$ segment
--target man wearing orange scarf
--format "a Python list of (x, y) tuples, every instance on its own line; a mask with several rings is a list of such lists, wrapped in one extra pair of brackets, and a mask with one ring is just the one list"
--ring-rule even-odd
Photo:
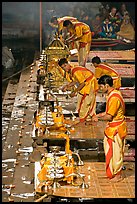
[(108, 121), (104, 133), (105, 134), (104, 141), (104, 148), (106, 159), (106, 171), (107, 177), (116, 182), (122, 179), (121, 171), (122, 171), (124, 152), (125, 142), (125, 138), (127, 134), (127, 127), (124, 114), (125, 112), (125, 105), (121, 92), (113, 88), (113, 80), (111, 76), (105, 75), (99, 78), (98, 82), (100, 91), (107, 94), (106, 109), (106, 111), (102, 113), (97, 114), (98, 119)]
[(66, 39), (66, 43), (69, 44), (73, 42), (75, 42), (77, 47), (78, 53), (78, 62), (80, 66), (86, 66), (86, 63), (88, 59), (88, 57), (90, 50), (91, 43), (92, 37), (92, 33), (89, 26), (86, 24), (82, 22), (72, 22), (69, 20), (65, 20), (63, 24), (63, 27), (66, 27), (67, 29), (71, 34), (71, 36)]
[[(78, 21), (77, 18), (69, 16), (65, 16), (57, 18), (58, 17), (54, 16), (51, 18), (51, 21), (49, 23), (50, 26), (54, 28), (56, 28), (58, 36), (60, 37), (63, 42), (65, 37), (67, 35), (66, 32), (62, 33), (62, 32), (64, 29), (63, 24), (65, 20), (70, 20), (72, 22)], [(65, 35), (65, 36), (62, 36), (62, 34)]]
[(96, 56), (92, 58), (92, 64), (94, 65), (95, 69), (95, 75), (98, 80), (101, 76), (106, 75), (110, 75), (112, 77), (113, 81), (113, 86), (115, 89), (119, 89), (121, 86), (121, 78), (117, 72), (109, 65), (106, 63), (101, 62), (101, 59), (97, 56)]
[[(96, 115), (95, 111), (96, 107), (96, 93), (98, 89), (98, 84), (93, 72), (86, 68), (81, 66), (77, 66), (73, 67), (69, 64), (66, 58), (61, 58), (58, 63), (61, 68), (67, 73), (67, 79), (70, 83), (66, 85), (62, 88), (62, 91), (65, 91), (70, 90), (70, 87), (73, 87), (74, 89), (72, 93), (71, 92), (70, 97), (74, 97), (77, 93), (78, 95), (78, 97), (77, 108), (80, 120), (80, 122), (84, 122), (88, 117), (93, 118), (95, 119)], [(77, 87), (74, 86), (78, 85), (77, 86)]]

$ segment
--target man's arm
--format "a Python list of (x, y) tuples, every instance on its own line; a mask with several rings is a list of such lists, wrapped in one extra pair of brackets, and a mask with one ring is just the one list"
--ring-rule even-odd
[(112, 115), (109, 114), (105, 112), (100, 113), (95, 115), (98, 117), (98, 120), (111, 121), (112, 121), (112, 117), (113, 119)]
[(85, 86), (85, 82), (82, 82), (70, 95), (70, 97), (74, 97), (77, 92), (78, 92)]
[(63, 85), (62, 91), (64, 92), (68, 90), (70, 89), (68, 88), (70, 88), (76, 84), (76, 82), (74, 81), (72, 82), (71, 82), (68, 84), (64, 86)]
[(82, 35), (78, 37), (77, 36), (75, 33), (74, 35), (67, 39), (66, 38), (66, 42), (70, 43), (74, 41), (80, 40), (82, 36)]

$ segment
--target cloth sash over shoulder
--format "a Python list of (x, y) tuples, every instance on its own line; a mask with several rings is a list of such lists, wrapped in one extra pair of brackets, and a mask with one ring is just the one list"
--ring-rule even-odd
[[(127, 134), (127, 127), (124, 115), (123, 118), (124, 119), (120, 119), (116, 121), (108, 122), (104, 132), (107, 137), (113, 140), (114, 140), (114, 136), (118, 133), (120, 137), (121, 138), (125, 138)], [(112, 95), (111, 93), (108, 99), (108, 103), (106, 105), (106, 113), (107, 113), (109, 101), (112, 97), (116, 97), (120, 100), (122, 108), (123, 108), (123, 112), (125, 112), (125, 104), (123, 100), (123, 99), (119, 93), (120, 92), (117, 92), (113, 91)]]

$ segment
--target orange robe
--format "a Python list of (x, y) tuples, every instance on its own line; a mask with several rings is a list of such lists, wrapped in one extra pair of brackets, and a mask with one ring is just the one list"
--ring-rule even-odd
[(124, 114), (125, 112), (125, 104), (123, 100), (123, 98), (120, 91), (116, 90), (112, 90), (109, 94), (107, 99), (106, 106), (106, 113), (111, 115), (113, 116), (113, 120), (112, 121), (107, 123), (104, 133), (105, 133), (104, 144), (104, 149), (106, 157), (106, 173), (109, 178), (113, 178), (115, 175), (120, 173), (122, 169), (123, 164), (123, 160), (125, 143), (125, 138), (127, 134), (127, 127)]
[[(65, 20), (70, 20), (72, 22), (77, 22), (78, 21), (77, 18), (69, 16), (63, 16), (65, 17), (61, 17), (57, 19), (58, 23), (58, 34), (60, 35), (60, 39), (63, 41), (65, 41), (62, 39), (66, 38), (67, 34), (68, 34), (66, 29), (64, 29), (63, 24)], [(60, 34), (62, 33), (62, 30), (64, 32), (61, 36)], [(74, 46), (73, 44), (72, 46)]]
[(104, 75), (110, 75), (112, 77), (113, 81), (113, 86), (115, 89), (119, 89), (121, 86), (121, 78), (115, 70), (108, 65), (104, 63), (100, 63), (98, 66), (98, 67), (95, 68), (95, 75), (97, 79)]
[(65, 17), (61, 17), (57, 19), (58, 23), (58, 30), (59, 32), (63, 30), (63, 24), (65, 20), (70, 20), (72, 22), (78, 21), (77, 18), (69, 16), (63, 16)]
[(85, 66), (87, 61), (90, 50), (91, 43), (92, 39), (92, 33), (89, 26), (86, 24), (82, 22), (73, 22), (74, 27), (74, 31), (73, 29), (68, 30), (71, 32), (72, 38), (73, 40), (73, 35), (75, 35), (78, 39), (76, 40), (76, 44), (78, 52), (78, 62), (80, 66)]
[(77, 81), (80, 84), (84, 82), (85, 82), (85, 86), (79, 91), (78, 96), (77, 108), (78, 110), (80, 121), (81, 122), (85, 121), (88, 116), (90, 115), (92, 117), (94, 114), (95, 116), (96, 100), (96, 93), (98, 89), (98, 84), (93, 72), (84, 67), (78, 66), (73, 68), (72, 67), (71, 74), (72, 72), (72, 77), (73, 81)]

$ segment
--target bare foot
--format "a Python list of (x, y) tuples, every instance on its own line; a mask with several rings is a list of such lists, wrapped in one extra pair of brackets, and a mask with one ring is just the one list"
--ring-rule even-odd
[(98, 122), (98, 117), (96, 116), (92, 116), (92, 117), (91, 121), (94, 122)]
[(124, 179), (121, 175), (117, 175), (109, 181), (113, 182), (118, 182)]

